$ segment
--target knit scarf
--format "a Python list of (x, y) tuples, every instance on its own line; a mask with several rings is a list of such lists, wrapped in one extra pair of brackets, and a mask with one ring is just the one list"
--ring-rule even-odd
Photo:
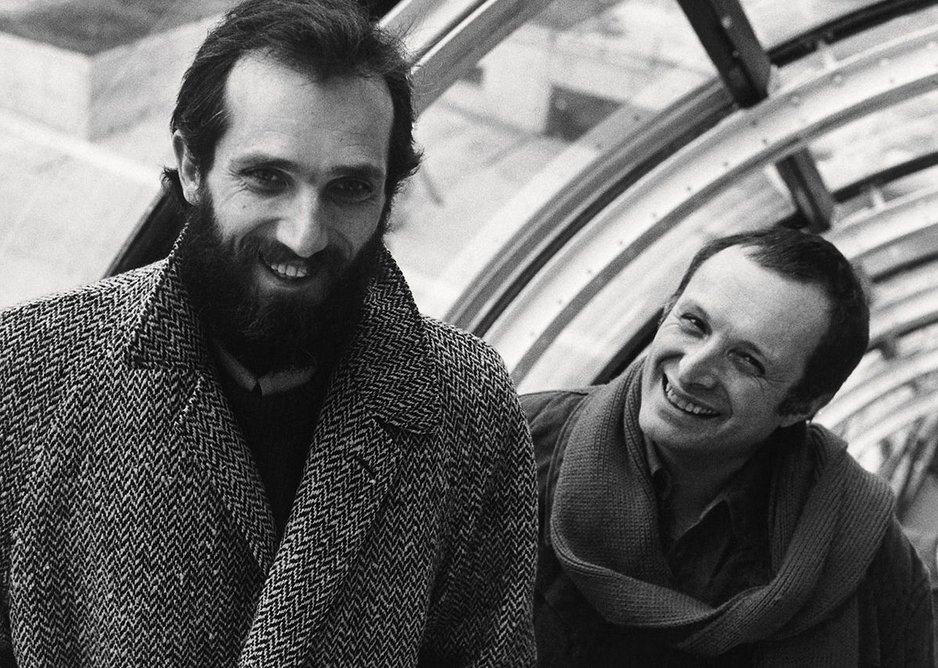
[(572, 424), (565, 427), (563, 462), (557, 480), (550, 517), (550, 538), (562, 567), (588, 601), (606, 620), (619, 625), (670, 630), (677, 638), (674, 647), (701, 656), (717, 656), (740, 644), (755, 644), (757, 665), (857, 666), (859, 640), (856, 592), (893, 515), (893, 498), (887, 483), (863, 470), (848, 454), (844, 443), (825, 430), (800, 425), (783, 431), (793, 435), (771, 445), (782, 449), (775, 458), (769, 515), (772, 580), (763, 586), (751, 588), (714, 607), (668, 587), (669, 569), (661, 547), (655, 496), (643, 450), (643, 437), (638, 425), (642, 361), (634, 363), (623, 376), (590, 396)]

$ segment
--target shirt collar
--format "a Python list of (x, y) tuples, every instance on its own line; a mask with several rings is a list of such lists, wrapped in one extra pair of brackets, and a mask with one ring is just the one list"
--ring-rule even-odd
[[(738, 536), (744, 536), (751, 530), (753, 521), (758, 521), (759, 514), (753, 512), (755, 508), (761, 507), (760, 499), (767, 497), (769, 482), (768, 474), (771, 452), (771, 440), (760, 447), (757, 451), (729, 481), (713, 500), (701, 513), (698, 522), (715, 508), (725, 503), (734, 532)], [(672, 491), (672, 479), (659, 454), (655, 445), (649, 438), (644, 437), (645, 454), (653, 487), (659, 503), (666, 503)]]
[(737, 473), (733, 477), (720, 493), (714, 502), (725, 502), (729, 511), (733, 529), (737, 536), (746, 536), (754, 531), (753, 523), (762, 520), (771, 482), (770, 477), (770, 462), (772, 453), (768, 443), (764, 443)]
[(670, 474), (664, 465), (653, 442), (647, 436), (643, 438), (645, 454), (650, 476), (655, 493), (659, 501), (664, 501), (670, 496), (672, 489), (672, 483)]
[(268, 396), (292, 390), (310, 381), (316, 372), (316, 365), (302, 368), (294, 368), (276, 372), (257, 377), (222, 347), (214, 342), (212, 347), (222, 368), (239, 386), (248, 391), (259, 389), (262, 396)]

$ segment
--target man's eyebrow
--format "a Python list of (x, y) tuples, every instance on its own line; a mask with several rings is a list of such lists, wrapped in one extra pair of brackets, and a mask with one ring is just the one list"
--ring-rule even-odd
[(333, 171), (338, 175), (355, 177), (378, 181), (385, 179), (385, 169), (377, 166), (371, 163), (361, 163), (337, 167)]
[(238, 168), (242, 168), (248, 166), (260, 166), (284, 169), (294, 169), (298, 166), (295, 162), (281, 158), (275, 157), (265, 153), (259, 152), (251, 152), (235, 157), (231, 162)]
[[(263, 152), (251, 152), (237, 157), (232, 161), (236, 168), (240, 169), (248, 166), (257, 167), (266, 167), (291, 171), (299, 170), (300, 166), (297, 162), (273, 156)], [(347, 176), (379, 181), (385, 178), (385, 169), (369, 162), (362, 162), (335, 166), (331, 171), (332, 176)]]
[(697, 311), (706, 318), (709, 317), (705, 309), (695, 300), (691, 297), (682, 296), (675, 302), (675, 309), (679, 304), (685, 309), (691, 309)]

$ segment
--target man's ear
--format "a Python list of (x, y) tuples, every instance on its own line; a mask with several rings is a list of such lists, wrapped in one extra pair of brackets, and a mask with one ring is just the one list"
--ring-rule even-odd
[(810, 419), (833, 398), (834, 393), (827, 393), (804, 405), (798, 407), (795, 413), (782, 415), (781, 427), (786, 427), (790, 426), (800, 421)]
[(200, 173), (181, 133), (178, 130), (174, 132), (172, 140), (174, 152), (176, 157), (176, 165), (182, 188), (183, 194), (187, 202), (192, 205), (198, 204), (201, 181)]

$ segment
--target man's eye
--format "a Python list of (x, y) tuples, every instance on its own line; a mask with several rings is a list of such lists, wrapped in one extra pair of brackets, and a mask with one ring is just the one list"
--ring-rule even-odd
[(682, 324), (687, 328), (701, 332), (705, 331), (705, 325), (703, 321), (695, 315), (689, 314), (683, 314), (680, 317)]
[(281, 190), (286, 184), (286, 179), (279, 172), (270, 169), (258, 168), (245, 172), (246, 179), (252, 187), (260, 190), (271, 191)]
[(334, 182), (331, 186), (331, 190), (336, 198), (344, 201), (357, 202), (365, 200), (372, 195), (373, 189), (371, 185), (362, 181), (350, 179), (345, 179)]
[(758, 359), (747, 353), (737, 353), (737, 359), (740, 360), (741, 365), (750, 372), (760, 376), (764, 374), (765, 370), (763, 364)]

